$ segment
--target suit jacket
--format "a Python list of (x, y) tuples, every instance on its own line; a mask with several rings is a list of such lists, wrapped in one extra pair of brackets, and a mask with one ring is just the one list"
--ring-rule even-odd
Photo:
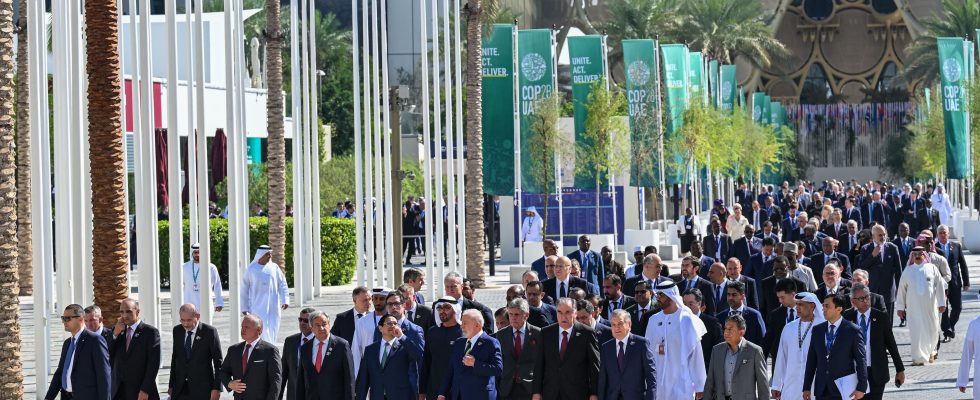
[[(888, 364), (888, 356), (890, 355), (897, 372), (904, 372), (904, 367), (891, 326), (891, 321), (886, 312), (871, 308), (868, 334), (864, 339), (869, 341), (869, 346), (871, 353), (870, 359), (871, 363), (868, 379), (873, 386), (885, 385), (890, 379), (890, 374)], [(843, 312), (843, 318), (854, 323), (860, 329), (859, 315), (856, 309), (851, 309)]]
[[(763, 279), (761, 286), (760, 311), (762, 313), (768, 313), (780, 307), (776, 293), (775, 287), (778, 279), (774, 276), (770, 276), (770, 277)], [(794, 281), (798, 292), (802, 292), (806, 291), (806, 284), (800, 280), (793, 277), (789, 276), (782, 279), (789, 279)]]
[[(714, 297), (711, 293), (713, 286), (709, 281), (700, 277), (697, 277), (693, 288), (697, 288), (701, 291), (703, 298), (703, 303), (705, 307), (705, 312), (712, 314), (716, 314), (716, 305), (714, 301)], [(686, 290), (691, 289), (686, 280), (677, 280), (677, 288), (682, 295)]]
[[(872, 226), (875, 224), (881, 224), (887, 228), (888, 224), (887, 216), (890, 214), (889, 207), (880, 203), (873, 203), (873, 206), (870, 206), (868, 202), (862, 205), (862, 218), (863, 226), (867, 228)], [(869, 206), (873, 208), (869, 213)]]
[(542, 257), (536, 260), (531, 263), (531, 270), (536, 272), (538, 274), (539, 280), (545, 279), (547, 278), (545, 265), (545, 261), (546, 257), (542, 255)]
[(916, 220), (918, 231), (929, 229), (935, 235), (938, 227), (941, 223), (938, 210), (934, 208), (929, 209), (922, 207), (917, 210)]
[[(756, 310), (746, 305), (743, 309), (742, 314), (746, 321), (747, 327), (744, 338), (760, 347), (765, 346), (764, 338), (766, 334), (766, 326), (761, 314)], [(730, 308), (719, 312), (716, 317), (722, 327), (731, 313)]]
[[(470, 309), (475, 309), (480, 311), (485, 321), (494, 321), (493, 312), (486, 306), (479, 302), (470, 300), (464, 297), (462, 300), (461, 310), (464, 311)], [(484, 323), (484, 331), (489, 334), (493, 334), (493, 323)], [(435, 307), (433, 302), (433, 306), (429, 308), (430, 312)], [(421, 331), (419, 335), (424, 335), (425, 331)]]
[(838, 225), (840, 226), (835, 226), (835, 224), (829, 224), (822, 230), (824, 234), (833, 238), (839, 240), (847, 235), (847, 228), (845, 222)]
[[(781, 306), (776, 309), (766, 314), (766, 334), (764, 340), (763, 350), (766, 357), (771, 358), (774, 362), (777, 355), (781, 335), (785, 327), (789, 313), (787, 307)], [(794, 317), (798, 318), (798, 315), (794, 312)]]
[(822, 273), (824, 268), (829, 260), (835, 258), (837, 259), (842, 269), (842, 276), (850, 278), (852, 270), (850, 260), (847, 255), (835, 251), (829, 256), (825, 254), (822, 251), (810, 257), (810, 262), (808, 266), (816, 273)]
[[(435, 321), (433, 311), (431, 308), (421, 304), (417, 304), (411, 318), (409, 321), (422, 328), (423, 332), (427, 332), (430, 327), (435, 326)], [(405, 311), (406, 318), (408, 318), (408, 310)]]
[(724, 260), (720, 262), (725, 262), (731, 255), (733, 243), (729, 235), (723, 233), (719, 233), (718, 241), (720, 244), (720, 258), (716, 256), (717, 252), (717, 248), (714, 235), (710, 234), (706, 235), (702, 239), (703, 254), (716, 259), (717, 260)]
[(369, 391), (371, 400), (416, 400), (419, 392), (419, 384), (418, 365), (422, 362), (424, 341), (408, 333), (395, 341), (389, 353), (385, 366), (381, 366), (380, 360), (383, 341), (379, 341), (369, 345), (366, 349), (359, 368), (356, 381), (356, 399), (365, 400)]
[[(104, 338), (100, 335), (87, 330), (83, 327), (75, 347), (71, 370), (72, 393), (74, 398), (85, 399), (110, 400), (110, 378), (109, 351)], [(61, 386), (62, 376), (65, 372), (65, 362), (70, 344), (70, 338), (64, 341), (57, 369), (52, 377), (44, 399), (54, 399), (58, 397), (61, 390), (66, 389)]]
[(304, 345), (300, 348), (301, 366), (296, 387), (298, 391), (296, 398), (303, 400), (341, 399), (346, 400), (353, 400), (355, 395), (354, 390), (354, 369), (352, 353), (348, 342), (342, 338), (330, 334), (323, 350), (323, 359), (319, 373), (315, 368), (314, 357), (319, 349), (319, 342), (315, 338)]
[(541, 329), (528, 323), (526, 327), (526, 333), (522, 335), (522, 343), (520, 356), (516, 355), (514, 344), (514, 330), (510, 327), (499, 330), (495, 335), (500, 344), (503, 365), (498, 387), (498, 393), (501, 398), (507, 398), (511, 393), (515, 385), (521, 385), (528, 394), (532, 393), (533, 375), (535, 364), (540, 351), (541, 335)]
[(618, 360), (618, 341), (612, 339), (601, 346), (600, 359), (599, 382), (598, 387), (600, 398), (607, 399), (636, 400), (654, 400), (656, 392), (656, 374), (652, 353), (645, 338), (638, 335), (630, 334), (625, 339), (623, 368), (620, 368)]
[[(623, 294), (622, 297), (621, 303), (617, 305), (614, 301), (612, 301), (607, 298), (602, 300), (601, 305), (603, 310), (601, 316), (608, 320), (611, 316), (612, 311), (616, 309), (626, 309), (635, 304), (634, 298)], [(610, 307), (610, 305), (615, 305), (615, 308)]]
[(121, 395), (126, 398), (137, 398), (140, 391), (146, 392), (151, 400), (159, 399), (156, 383), (156, 379), (161, 361), (160, 335), (158, 329), (143, 322), (139, 322), (134, 331), (129, 348), (126, 348), (126, 331), (121, 332), (114, 342), (114, 349), (112, 353), (112, 398)]
[[(737, 279), (737, 281), (741, 282), (745, 285), (746, 305), (754, 309), (759, 310), (760, 304), (758, 296), (757, 282), (752, 278), (742, 274)], [(718, 305), (718, 308), (724, 308), (726, 305)]]
[(576, 322), (571, 329), (564, 358), (560, 357), (559, 351), (560, 339), (560, 325), (554, 324), (541, 330), (542, 337), (540, 350), (535, 366), (533, 386), (533, 394), (541, 394), (543, 400), (565, 400), (588, 399), (589, 395), (598, 395), (599, 354), (595, 336), (590, 328)]
[(104, 338), (106, 342), (109, 351), (110, 361), (112, 356), (112, 351), (114, 348), (114, 342), (113, 331), (111, 327), (102, 326), (104, 327), (100, 331), (96, 333)]
[(970, 285), (968, 267), (962, 249), (962, 244), (949, 241), (946, 246), (937, 242), (936, 245), (938, 253), (946, 257), (952, 278), (948, 286), (959, 288)]
[(352, 342), (354, 335), (357, 317), (353, 308), (352, 308), (344, 312), (337, 314), (332, 324), (330, 334), (345, 339), (348, 343)]
[(540, 307), (529, 306), (529, 317), (527, 322), (532, 325), (539, 328), (543, 328), (556, 322), (557, 320), (557, 310), (553, 305), (542, 303)]
[(602, 281), (606, 275), (603, 261), (599, 253), (591, 249), (584, 252), (580, 250), (576, 250), (566, 255), (571, 259), (579, 261), (581, 268), (581, 275), (583, 279), (592, 284), (601, 287)]
[(794, 242), (800, 239), (801, 235), (797, 220), (794, 216), (794, 218), (788, 218), (783, 220), (782, 225), (780, 231), (782, 238), (783, 242), (793, 241)]
[(439, 394), (450, 400), (461, 400), (478, 399), (497, 400), (496, 377), (500, 375), (503, 369), (503, 362), (499, 340), (482, 333), (468, 353), (475, 361), (472, 367), (466, 366), (461, 362), (466, 354), (465, 347), (469, 341), (465, 337), (457, 339), (454, 343), (449, 361), (449, 367)]
[(904, 266), (908, 264), (909, 259), (911, 250), (915, 245), (915, 240), (910, 236), (904, 238), (897, 237), (890, 242), (895, 245), (898, 250), (900, 258), (900, 265), (903, 271), (904, 270)]
[(613, 339), (611, 328), (610, 326), (602, 324), (597, 321), (594, 327), (592, 328), (597, 340), (597, 345), (601, 346), (607, 341)]
[[(773, 274), (772, 269), (773, 260), (775, 259), (775, 254), (771, 255), (769, 261), (763, 261), (763, 254), (761, 252), (753, 254), (750, 258), (749, 263), (743, 269), (742, 274), (753, 278), (757, 283), (761, 283), (766, 278)], [(759, 293), (761, 296), (761, 286)]]
[[(646, 280), (641, 271), (641, 273), (629, 278), (624, 282), (623, 287), (623, 293), (626, 295), (631, 297), (635, 295), (635, 285), (641, 281)], [(670, 280), (666, 277), (660, 276), (651, 280), (653, 286), (661, 282)], [(653, 290), (653, 287), (649, 288)]]
[(282, 353), (281, 367), (282, 369), (282, 377), (281, 388), (279, 394), (279, 399), (282, 399), (285, 395), (288, 400), (294, 400), (298, 399), (303, 400), (303, 397), (297, 397), (299, 380), (302, 373), (300, 364), (302, 360), (299, 357), (300, 349), (302, 345), (302, 333), (296, 333), (285, 338)]
[(244, 372), (242, 366), (245, 341), (230, 346), (223, 361), (219, 375), (223, 386), (230, 391), (229, 384), (234, 380), (240, 380), (248, 386), (242, 394), (234, 394), (234, 399), (245, 400), (273, 400), (278, 398), (282, 380), (282, 369), (280, 352), (276, 346), (259, 338), (254, 344), (248, 357), (247, 368)]
[[(557, 283), (558, 282), (557, 278), (551, 278), (541, 282), (546, 295), (555, 299), (559, 299)], [(586, 280), (572, 276), (568, 276), (568, 288), (566, 288), (566, 294), (572, 288), (580, 288), (587, 292), (590, 290)], [(493, 321), (492, 317), (489, 321)]]
[(769, 216), (768, 212), (764, 209), (760, 207), (759, 212), (758, 226), (755, 223), (755, 211), (750, 209), (743, 215), (748, 219), (749, 223), (755, 227), (757, 232), (761, 230), (765, 222), (769, 220)]
[[(836, 292), (845, 296), (845, 303), (844, 310), (850, 308), (850, 293), (851, 281), (842, 278), (839, 285), (840, 286)], [(814, 293), (818, 298), (822, 302), (829, 294), (825, 283), (820, 283), (816, 292)]]
[(743, 237), (734, 241), (733, 243), (731, 256), (739, 259), (742, 266), (746, 266), (749, 264), (751, 256), (759, 252), (751, 246), (751, 241), (747, 238)]
[(711, 357), (711, 353), (714, 346), (724, 341), (722, 327), (717, 318), (704, 312), (699, 314), (699, 316), (706, 329), (706, 333), (702, 336), (700, 341), (706, 370), (709, 365)]
[(856, 207), (849, 209), (842, 209), (842, 222), (846, 224), (848, 222), (854, 220), (858, 225), (858, 230), (863, 229), (863, 220), (861, 211)]
[(835, 339), (829, 352), (826, 343), (826, 336), (828, 332), (828, 321), (813, 326), (811, 333), (812, 337), (806, 363), (803, 388), (807, 388), (813, 385), (813, 396), (824, 396), (826, 386), (835, 386), (834, 380), (851, 374), (856, 374), (858, 379), (857, 390), (867, 393), (868, 389), (867, 371), (865, 361), (865, 350), (861, 336), (860, 330), (855, 324), (843, 319), (836, 330)]
[(190, 357), (186, 355), (183, 344), (186, 338), (186, 331), (181, 325), (177, 325), (172, 329), (173, 345), (169, 382), (168, 386), (171, 390), (174, 396), (181, 394), (186, 386), (189, 398), (209, 398), (211, 390), (221, 391), (221, 386), (217, 376), (221, 366), (223, 357), (218, 332), (214, 327), (203, 322), (199, 322), (193, 336)]
[(911, 201), (910, 197), (904, 197), (902, 209), (904, 222), (909, 223), (910, 231), (915, 235), (923, 229), (927, 229), (929, 226), (924, 226), (920, 227), (918, 215), (921, 213), (918, 211), (924, 209), (921, 197), (914, 202)]
[(643, 316), (647, 314), (652, 314), (660, 311), (658, 303), (652, 299), (648, 306), (646, 311), (641, 310), (640, 306), (637, 303), (625, 310), (630, 314), (632, 324), (631, 333), (642, 336), (645, 335), (646, 327), (646, 322), (648, 318)]
[(877, 257), (871, 256), (873, 249), (873, 243), (866, 244), (861, 251), (862, 255), (859, 264), (860, 268), (868, 271), (870, 283), (869, 287), (872, 292), (882, 295), (887, 303), (894, 302), (894, 294), (892, 289), (893, 285), (897, 287), (905, 266), (901, 263), (900, 248), (891, 243), (884, 243), (884, 261), (881, 255)]
[[(732, 392), (731, 400), (768, 400), (770, 395), (769, 386), (769, 377), (766, 367), (766, 360), (760, 347), (744, 339), (738, 346), (739, 350), (736, 359), (731, 386)], [(730, 346), (726, 343), (720, 343), (713, 347), (704, 388), (704, 400), (712, 399), (723, 400), (727, 399), (725, 386), (726, 376), (726, 357)]]

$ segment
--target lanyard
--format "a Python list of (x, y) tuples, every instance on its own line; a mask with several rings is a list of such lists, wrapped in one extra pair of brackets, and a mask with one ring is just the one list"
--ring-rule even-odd
[(192, 273), (193, 281), (196, 285), (197, 284), (200, 270), (200, 267), (196, 268), (193, 267), (197, 264), (196, 263), (192, 263)]

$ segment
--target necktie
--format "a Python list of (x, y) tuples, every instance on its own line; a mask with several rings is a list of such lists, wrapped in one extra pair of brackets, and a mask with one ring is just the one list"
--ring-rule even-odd
[(560, 359), (563, 361), (565, 357), (566, 352), (568, 343), (568, 332), (563, 330), (562, 335), (562, 339), (560, 345)]
[(322, 358), (323, 341), (320, 341), (318, 345), (318, 349), (316, 355), (315, 370), (319, 373), (321, 369), (322, 363)]
[(619, 348), (617, 356), (618, 366), (621, 373), (625, 370), (625, 357), (624, 346), (623, 342), (619, 342)]
[(720, 303), (721, 293), (721, 286), (720, 284), (716, 284), (715, 287), (715, 297), (716, 305), (719, 301)]
[(386, 365), (387, 360), (389, 355), (390, 345), (389, 343), (385, 342), (382, 356), (381, 365), (383, 369)]
[(464, 355), (469, 355), (472, 349), (472, 341), (467, 340), (464, 351)]
[(251, 345), (250, 344), (246, 344), (245, 349), (242, 356), (242, 372), (243, 376), (247, 371), (250, 349), (251, 349)]
[(70, 340), (68, 350), (66, 356), (64, 369), (63, 367), (62, 371), (61, 382), (63, 391), (68, 389), (69, 373), (68, 374), (69, 368), (72, 364), (73, 354), (75, 350), (75, 340), (73, 336)]
[(413, 314), (413, 312), (412, 311), (408, 311), (408, 315), (407, 313), (408, 319), (410, 321), (414, 321)]
[(863, 333), (864, 333), (866, 342), (868, 339), (869, 341), (868, 334), (868, 325), (866, 317), (864, 314), (861, 314), (860, 325)]
[(134, 327), (130, 326), (127, 328), (126, 345), (126, 349), (128, 352), (133, 336), (133, 328)]
[(949, 253), (949, 249), (950, 245), (947, 241), (947, 243), (942, 245), (944, 252), (945, 258), (948, 260), (950, 256)]
[(362, 313), (357, 313), (356, 315), (356, 319), (359, 319), (364, 316), (363, 315)]
[(565, 284), (564, 282), (560, 282), (559, 297), (560, 298), (568, 297), (567, 296)]
[(184, 349), (186, 357), (189, 359), (191, 355), (192, 345), (193, 332), (191, 331), (187, 331), (186, 334), (184, 344)]
[(789, 312), (787, 320), (787, 324), (788, 323), (792, 321), (795, 320), (795, 314), (794, 309), (791, 308), (788, 310)]
[(826, 336), (826, 345), (828, 354), (830, 353), (834, 342), (836, 334), (835, 333), (835, 325), (831, 324), (827, 324), (829, 325), (829, 330)]
[(515, 330), (515, 334), (514, 347), (515, 358), (519, 359), (522, 351), (522, 347), (521, 332), (520, 330)]

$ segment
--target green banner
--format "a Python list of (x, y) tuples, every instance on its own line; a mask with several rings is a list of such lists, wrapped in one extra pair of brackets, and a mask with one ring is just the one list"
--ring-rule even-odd
[(514, 27), (510, 24), (495, 24), (492, 34), (483, 38), (482, 49), (482, 118), (484, 190), (487, 194), (511, 196), (514, 192), (514, 102), (505, 99), (513, 99), (515, 83), (513, 73), (514, 59)]
[(631, 131), (631, 186), (656, 187), (659, 183), (659, 143), (655, 140), (658, 120), (660, 114), (656, 107), (656, 90), (659, 80), (656, 75), (655, 54), (657, 45), (654, 39), (633, 39), (622, 41), (623, 61), (626, 77), (626, 84), (629, 119)]
[(737, 94), (736, 71), (736, 65), (722, 65), (720, 68), (720, 94), (719, 98), (720, 106), (722, 110), (730, 111), (734, 109)]
[[(536, 149), (531, 145), (532, 134), (531, 127), (535, 120), (534, 108), (535, 102), (539, 99), (550, 96), (555, 89), (555, 65), (552, 41), (552, 31), (548, 29), (533, 29), (529, 30), (520, 30), (518, 34), (518, 55), (516, 67), (519, 72), (518, 82), (521, 149), (521, 174), (522, 192), (529, 193), (550, 193), (554, 188), (544, 187), (545, 183), (536, 178), (536, 173), (549, 174), (554, 172), (547, 168), (542, 171), (533, 168), (534, 163), (532, 159), (534, 152), (541, 153), (541, 149)], [(537, 172), (528, 174), (533, 170)]]
[[(568, 37), (568, 46), (572, 87), (572, 95), (575, 137), (577, 145), (590, 146), (591, 140), (585, 137), (588, 98), (595, 83), (606, 76), (606, 62), (604, 37), (599, 35)], [(586, 188), (593, 188), (595, 184), (595, 174), (586, 172), (580, 172), (575, 175), (575, 187)], [(606, 178), (602, 177), (601, 185), (607, 185)], [(594, 171), (595, 168), (587, 167), (583, 171)]]
[[(664, 143), (669, 142), (669, 138), (680, 129), (683, 123), (683, 114), (687, 107), (688, 102), (689, 58), (686, 46), (679, 44), (669, 44), (661, 46), (663, 69), (663, 80), (665, 84), (665, 95), (668, 112), (667, 127)], [(666, 171), (667, 184), (677, 184), (683, 182), (683, 171)]]
[(738, 87), (738, 106), (743, 110), (745, 110), (747, 106), (745, 97), (744, 88), (740, 87)]
[(764, 95), (763, 100), (763, 106), (762, 121), (763, 125), (768, 125), (772, 123), (771, 114), (771, 99), (768, 95)]
[(703, 57), (701, 52), (692, 52), (688, 54), (689, 64), (688, 63), (689, 72), (689, 80), (691, 96), (691, 99), (699, 99), (703, 102), (706, 98), (703, 72)]
[(969, 53), (962, 38), (937, 38), (940, 75), (941, 75), (942, 97), (946, 142), (946, 160), (947, 176), (951, 179), (962, 179), (969, 177), (969, 122), (967, 116), (967, 88), (968, 74), (971, 68), (968, 64), (965, 56)]
[(778, 128), (778, 127), (783, 125), (782, 114), (781, 115), (782, 109), (781, 102), (770, 102), (770, 123)]
[(716, 60), (711, 60), (708, 64), (708, 77), (710, 97), (709, 104), (716, 108), (720, 107), (719, 98), (719, 62)]
[(761, 92), (755, 92), (752, 96), (752, 120), (760, 125), (764, 123), (764, 120), (769, 118), (765, 115), (765, 93)]

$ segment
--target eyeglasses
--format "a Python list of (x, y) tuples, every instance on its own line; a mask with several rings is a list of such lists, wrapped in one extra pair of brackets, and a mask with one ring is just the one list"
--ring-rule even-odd
[(386, 327), (390, 327), (397, 326), (399, 322), (395, 321), (388, 321), (382, 324), (382, 326)]
[(309, 323), (309, 319), (307, 318), (299, 317), (298, 320), (298, 322), (305, 323)]
[(405, 303), (401, 302), (387, 302), (386, 305), (389, 306), (401, 306)]
[(868, 301), (870, 297), (869, 295), (864, 295), (866, 296), (856, 297), (852, 297), (852, 301)]
[(62, 322), (68, 322), (75, 318), (80, 318), (80, 316), (62, 316), (60, 317)]

